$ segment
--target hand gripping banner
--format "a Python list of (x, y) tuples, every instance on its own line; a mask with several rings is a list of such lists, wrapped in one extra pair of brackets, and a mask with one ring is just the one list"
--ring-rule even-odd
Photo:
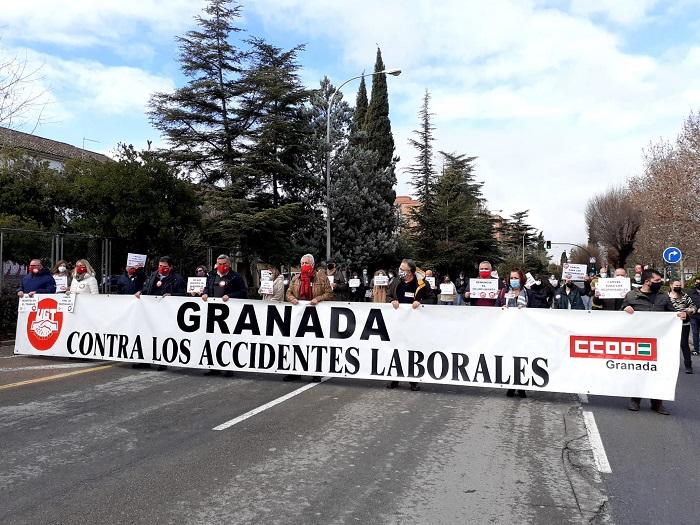
[(69, 309), (58, 306), (62, 295), (42, 295), (31, 311), (19, 311), (14, 353), (168, 365), (191, 368), (421, 382), (483, 387), (674, 399), (679, 363), (680, 320), (672, 313), (633, 313), (474, 307), (423, 306), (415, 310), (406, 304), (395, 310), (390, 304), (325, 302), (315, 306), (245, 300), (228, 300), (175, 297), (92, 296), (79, 294)]

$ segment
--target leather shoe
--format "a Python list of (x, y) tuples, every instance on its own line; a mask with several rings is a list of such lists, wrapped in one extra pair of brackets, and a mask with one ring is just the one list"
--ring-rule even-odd
[(633, 411), (639, 411), (640, 409), (640, 401), (635, 399), (630, 399), (628, 406), (628, 410)]
[(670, 411), (669, 411), (663, 406), (662, 402), (660, 402), (656, 403), (652, 402), (652, 410), (659, 414), (664, 415), (670, 415)]
[(517, 393), (519, 398), (526, 398), (527, 396), (526, 391), (522, 390), (518, 390)]
[(287, 382), (296, 381), (300, 380), (300, 376), (296, 375), (285, 375), (283, 379), (283, 381)]
[(514, 397), (515, 395), (515, 390), (511, 389), (508, 389), (506, 394), (508, 398), (509, 397)]
[(312, 376), (312, 382), (321, 382), (321, 379), (323, 379), (319, 376)]
[(419, 385), (416, 383), (410, 383), (410, 390), (413, 391), (420, 391), (421, 389), (420, 385)]
[(387, 383), (386, 388), (391, 389), (393, 389), (397, 387), (398, 385), (398, 381), (394, 381)]
[(688, 374), (694, 374), (692, 366), (687, 366), (685, 369), (685, 373)]

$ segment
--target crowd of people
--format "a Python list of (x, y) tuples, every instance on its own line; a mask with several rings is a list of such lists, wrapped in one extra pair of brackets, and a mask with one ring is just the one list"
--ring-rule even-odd
[[(560, 282), (554, 275), (531, 276), (519, 268), (512, 268), (504, 278), (500, 278), (489, 261), (480, 262), (475, 278), (495, 281), (492, 294), (472, 293), (469, 279), (462, 270), (454, 281), (446, 274), (439, 282), (432, 269), (419, 269), (412, 259), (403, 259), (397, 271), (378, 269), (370, 278), (367, 271), (352, 272), (348, 278), (332, 259), (318, 266), (312, 254), (305, 254), (300, 261), (300, 271), (287, 283), (277, 267), (268, 266), (266, 278), (272, 284), (258, 290), (262, 300), (296, 304), (306, 300), (312, 305), (331, 300), (339, 301), (389, 303), (395, 308), (405, 305), (415, 309), (424, 304), (482, 307), (563, 309), (567, 310), (622, 311), (632, 314), (637, 311), (675, 311), (682, 321), (682, 336), (680, 345), (686, 373), (693, 374), (690, 338), (692, 333), (692, 354), (697, 355), (700, 349), (700, 278), (693, 281), (689, 290), (684, 290), (681, 281), (672, 281), (668, 292), (662, 292), (663, 279), (659, 271), (636, 264), (631, 281), (631, 289), (624, 298), (602, 298), (597, 288), (600, 279), (609, 277), (628, 278), (627, 270), (618, 267), (611, 273), (604, 266), (597, 275), (588, 276), (577, 284), (568, 276)], [(224, 300), (249, 298), (248, 286), (242, 276), (232, 268), (231, 259), (226, 255), (219, 255), (211, 272), (204, 266), (197, 266), (194, 276), (206, 279), (203, 287), (188, 291), (186, 280), (174, 270), (171, 258), (167, 256), (159, 257), (157, 270), (147, 274), (142, 266), (129, 265), (117, 281), (118, 294), (169, 296), (195, 295), (205, 302), (210, 296)], [(72, 271), (68, 262), (60, 259), (49, 271), (39, 259), (32, 259), (17, 291), (20, 297), (37, 293), (98, 294), (99, 288), (94, 269), (86, 259), (77, 260)], [(669, 413), (660, 400), (651, 399), (652, 409), (661, 414)], [(628, 408), (634, 411), (640, 410), (640, 398), (631, 398)], [(526, 397), (525, 390), (507, 390), (508, 397)], [(420, 390), (418, 383), (410, 382), (410, 390)], [(300, 376), (288, 375), (284, 380), (297, 380)], [(399, 383), (393, 380), (386, 387), (395, 388)]]

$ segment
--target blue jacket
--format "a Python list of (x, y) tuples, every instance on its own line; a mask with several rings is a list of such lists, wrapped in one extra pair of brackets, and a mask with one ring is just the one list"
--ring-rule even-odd
[(42, 294), (52, 294), (56, 292), (56, 286), (55, 281), (48, 269), (42, 268), (36, 275), (29, 273), (23, 278), (17, 290), (26, 293), (34, 292)]
[(117, 279), (117, 288), (119, 294), (132, 295), (142, 290), (146, 277), (145, 272), (140, 268), (133, 276), (129, 276), (127, 272), (125, 272)]

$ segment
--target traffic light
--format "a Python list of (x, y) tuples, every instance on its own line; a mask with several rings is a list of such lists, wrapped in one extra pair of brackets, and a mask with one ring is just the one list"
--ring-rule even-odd
[(547, 240), (546, 242), (545, 240), (545, 248), (547, 249), (551, 249), (551, 245), (552, 245), (551, 241)]

